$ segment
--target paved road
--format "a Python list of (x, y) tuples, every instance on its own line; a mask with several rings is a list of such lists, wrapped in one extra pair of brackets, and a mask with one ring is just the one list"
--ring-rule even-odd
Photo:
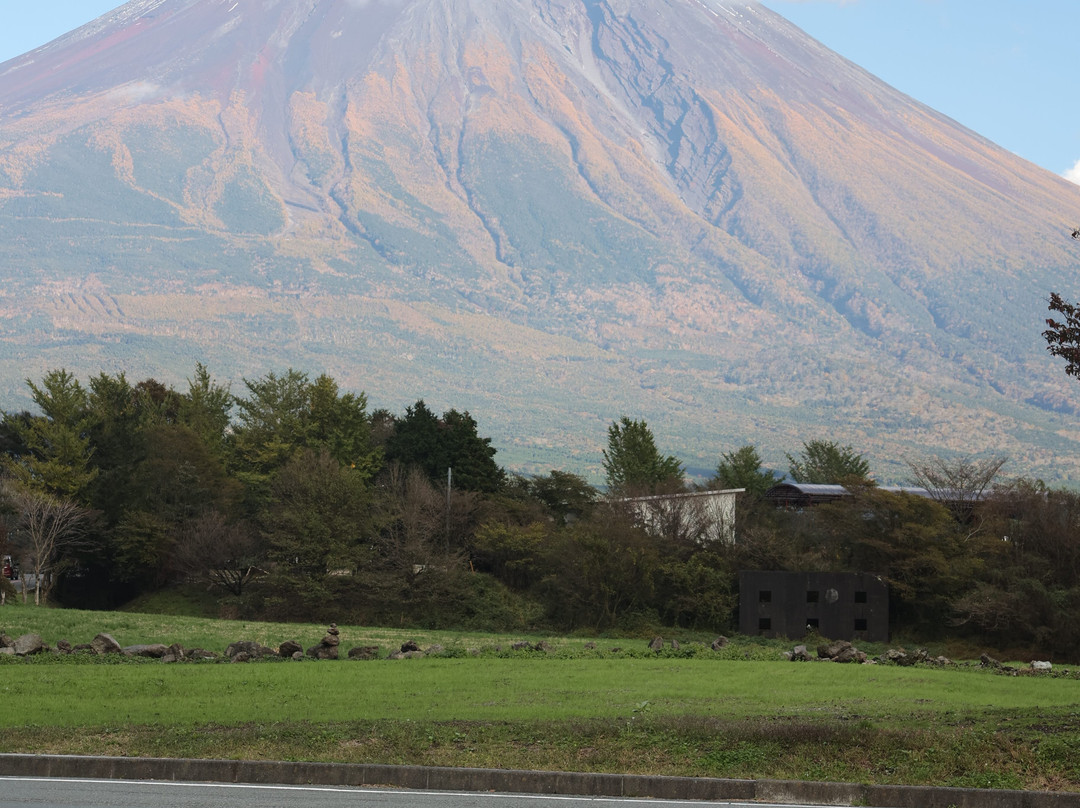
[(436, 792), (349, 788), (165, 782), (149, 781), (54, 779), (12, 777), (0, 777), (0, 808), (159, 808), (344, 808), (523, 808), (704, 808), (709, 805), (748, 808), (771, 808), (763, 803), (687, 802), (630, 799)]

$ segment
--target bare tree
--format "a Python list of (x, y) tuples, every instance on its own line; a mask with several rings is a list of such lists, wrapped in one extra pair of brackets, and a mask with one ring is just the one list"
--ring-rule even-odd
[(47, 493), (18, 487), (9, 480), (1, 481), (2, 496), (16, 512), (14, 543), (21, 547), (23, 598), (25, 603), (30, 583), (34, 586), (36, 606), (46, 603), (57, 573), (64, 562), (66, 553), (81, 546), (85, 541), (90, 512), (71, 500), (56, 497)]
[(967, 456), (951, 460), (937, 457), (925, 460), (906, 460), (913, 484), (926, 489), (931, 497), (947, 507), (958, 521), (965, 523), (970, 521), (976, 505), (983, 500), (1007, 460), (1006, 456), (996, 455), (980, 460)]
[(260, 566), (261, 557), (259, 539), (246, 524), (229, 523), (218, 511), (208, 511), (184, 524), (177, 530), (173, 553), (173, 563), (177, 569), (195, 580), (207, 581), (239, 597), (248, 584), (265, 572)]

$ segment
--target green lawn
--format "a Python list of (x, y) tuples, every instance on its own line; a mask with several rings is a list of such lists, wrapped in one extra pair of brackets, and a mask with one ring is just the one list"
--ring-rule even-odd
[[(511, 641), (531, 638), (414, 632), (341, 626), (343, 646), (377, 644), (385, 654), (407, 639), (444, 645), (452, 656), (402, 660), (163, 664), (155, 660), (44, 656), (27, 661), (0, 656), (0, 689), (6, 709), (0, 711), (0, 751), (400, 763), (605, 771), (725, 777), (759, 777), (1066, 790), (1080, 791), (1080, 683), (1074, 676), (1002, 676), (967, 665), (941, 669), (780, 662), (782, 644), (737, 639), (719, 654), (685, 641), (680, 653), (648, 654), (643, 640), (600, 640), (589, 650), (583, 638), (545, 638), (554, 648), (550, 654), (508, 651)], [(0, 612), (0, 628), (10, 636), (35, 630), (48, 641), (87, 642), (99, 631), (111, 632), (122, 644), (157, 641), (221, 650), (233, 640), (318, 642), (325, 627), (241, 623), (118, 613), (86, 613), (5, 606)]]

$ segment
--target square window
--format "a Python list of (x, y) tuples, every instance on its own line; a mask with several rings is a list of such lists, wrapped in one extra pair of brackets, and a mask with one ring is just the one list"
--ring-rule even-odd
[(854, 596), (854, 603), (867, 603), (867, 591), (855, 591)]
[(771, 590), (759, 590), (759, 603), (771, 603), (772, 599), (772, 595)]
[(868, 626), (866, 618), (855, 618), (854, 625), (854, 631), (866, 631)]
[(815, 590), (816, 591), (806, 591), (806, 603), (819, 603), (819, 592)]
[(771, 630), (771, 618), (759, 618), (759, 631), (766, 631)]

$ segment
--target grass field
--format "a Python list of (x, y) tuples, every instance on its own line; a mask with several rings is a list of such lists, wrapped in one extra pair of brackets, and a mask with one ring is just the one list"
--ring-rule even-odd
[[(16, 752), (406, 763), (737, 777), (759, 777), (1080, 791), (1080, 680), (1071, 676), (1001, 676), (969, 666), (940, 669), (782, 662), (782, 644), (736, 639), (718, 654), (683, 637), (680, 652), (647, 653), (644, 640), (598, 640), (591, 650), (583, 638), (543, 638), (418, 632), (341, 626), (342, 646), (379, 645), (383, 656), (408, 639), (444, 645), (449, 656), (403, 660), (164, 664), (159, 661), (48, 655), (24, 660), (0, 657), (0, 751)], [(103, 630), (124, 644), (162, 642), (221, 651), (232, 640), (254, 640), (274, 646), (289, 638), (310, 646), (321, 639), (325, 626), (244, 623), (125, 613), (94, 613), (7, 606), (0, 610), (0, 629), (9, 636), (37, 632), (48, 642), (86, 642)], [(549, 654), (509, 651), (511, 642), (524, 639), (551, 643)]]

